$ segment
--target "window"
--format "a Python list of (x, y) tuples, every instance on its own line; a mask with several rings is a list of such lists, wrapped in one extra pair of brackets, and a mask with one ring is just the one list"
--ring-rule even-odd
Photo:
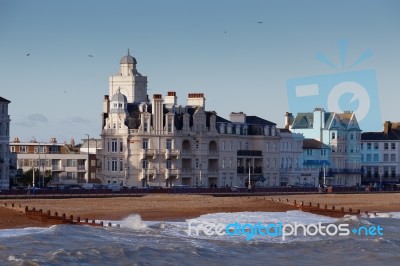
[(166, 142), (166, 149), (172, 149), (172, 140), (171, 139), (167, 139)]
[(148, 169), (148, 161), (146, 160), (142, 160), (142, 169)]
[(15, 146), (11, 146), (10, 148), (11, 152), (15, 152)]
[(148, 123), (146, 122), (145, 121), (144, 125), (143, 129), (144, 127), (144, 132), (148, 132)]
[(391, 154), (390, 157), (391, 162), (395, 162), (396, 160), (396, 154)]
[(308, 155), (312, 155), (312, 149), (306, 149), (306, 154)]
[(374, 154), (374, 162), (379, 162), (379, 154)]
[(371, 154), (367, 154), (367, 162), (371, 162)]
[(117, 151), (117, 139), (112, 139), (111, 144), (111, 152), (116, 153)]
[(388, 162), (389, 160), (389, 155), (388, 154), (384, 154), (384, 162)]
[(166, 169), (171, 169), (171, 164), (172, 166), (171, 160), (166, 160)]
[(374, 150), (378, 150), (379, 148), (379, 144), (378, 143), (374, 143)]
[(384, 149), (387, 150), (388, 150), (389, 144), (388, 143), (384, 143)]
[(354, 138), (354, 136), (352, 132), (350, 135), (350, 139), (353, 140)]
[(371, 143), (367, 143), (367, 150), (371, 150)]
[(335, 132), (332, 132), (331, 137), (333, 139), (337, 138), (336, 137), (336, 136)]
[(142, 142), (142, 149), (148, 149), (149, 145), (149, 140), (147, 139), (143, 139)]
[(117, 168), (117, 160), (116, 159), (112, 159), (111, 164), (111, 171), (114, 172), (118, 171)]
[(119, 161), (119, 171), (122, 172), (124, 167), (123, 166), (123, 161), (121, 158)]
[(230, 158), (229, 167), (232, 168), (233, 168), (233, 158)]
[(20, 146), (19, 148), (19, 152), (22, 153), (27, 153), (28, 151), (28, 150), (27, 146)]
[(396, 143), (391, 143), (391, 149), (394, 149), (392, 150), (396, 149)]
[(76, 165), (76, 160), (72, 159), (67, 159), (67, 167), (75, 167)]
[(120, 144), (120, 152), (123, 152), (123, 143), (121, 140), (119, 144)]
[(224, 170), (225, 166), (225, 157), (222, 161), (222, 167)]
[(172, 124), (170, 121), (168, 124), (168, 133), (172, 133)]

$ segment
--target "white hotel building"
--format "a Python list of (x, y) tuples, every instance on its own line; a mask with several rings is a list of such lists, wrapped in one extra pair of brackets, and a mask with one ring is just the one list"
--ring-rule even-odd
[[(231, 113), (229, 121), (206, 109), (206, 99), (202, 93), (189, 93), (186, 105), (178, 105), (176, 92), (171, 91), (164, 96), (154, 93), (150, 100), (147, 94), (147, 77), (140, 74), (136, 69), (137, 61), (129, 53), (121, 59), (119, 72), (109, 78), (109, 90), (103, 101), (103, 120), (101, 137), (103, 150), (98, 156), (102, 163), (102, 168), (98, 175), (104, 183), (116, 183), (141, 187), (146, 185), (167, 187), (176, 185), (199, 186), (246, 186), (249, 179), (258, 186), (269, 187), (292, 184), (302, 172), (302, 137), (288, 131), (283, 134), (276, 128), (276, 124), (256, 116), (246, 116), (243, 112)], [(314, 178), (303, 182), (314, 183)], [(286, 175), (280, 175), (283, 170)]]

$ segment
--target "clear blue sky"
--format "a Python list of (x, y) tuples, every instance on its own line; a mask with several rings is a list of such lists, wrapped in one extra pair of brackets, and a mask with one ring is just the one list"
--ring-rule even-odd
[(189, 1), (185, 0), (155, 1), (42, 1), (0, 0), (0, 96), (10, 100), (11, 130), (11, 139), (17, 136), (24, 142), (34, 137), (40, 141), (47, 141), (54, 136), (60, 142), (74, 138), (78, 142), (88, 134), (92, 137), (98, 137), (101, 131), (102, 97), (108, 93), (108, 78), (118, 71), (120, 58), (125, 55), (128, 48), (137, 60), (139, 73), (148, 76), (149, 95), (173, 90), (177, 92), (179, 104), (185, 104), (188, 92), (204, 92), (206, 97), (206, 110), (214, 110), (223, 118), (230, 118), (228, 113), (242, 111), (249, 115), (257, 115), (283, 126), (285, 112), (289, 110), (286, 81), (293, 78), (336, 73), (347, 70), (346, 65), (339, 69), (333, 69), (317, 60), (315, 55), (319, 51), (340, 65), (339, 41), (345, 39), (348, 43), (346, 63), (354, 62), (366, 49), (372, 50), (372, 57), (351, 70), (374, 69), (376, 73), (382, 120), (400, 121), (397, 108), (400, 97), (400, 1), (251, 1), (216, 0)]

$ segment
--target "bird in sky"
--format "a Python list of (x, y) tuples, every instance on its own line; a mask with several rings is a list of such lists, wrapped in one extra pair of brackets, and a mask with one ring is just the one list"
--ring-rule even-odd
[(263, 22), (262, 21), (258, 21), (257, 23), (262, 24)]
[(93, 55), (89, 54), (88, 57), (93, 57)]
[(26, 56), (29, 56), (31, 54), (27, 53)]

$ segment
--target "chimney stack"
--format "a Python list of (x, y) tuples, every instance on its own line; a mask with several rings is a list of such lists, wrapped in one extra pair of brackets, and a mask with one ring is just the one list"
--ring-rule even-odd
[(391, 131), (392, 125), (393, 124), (389, 121), (385, 121), (384, 126), (384, 133), (387, 134)]

